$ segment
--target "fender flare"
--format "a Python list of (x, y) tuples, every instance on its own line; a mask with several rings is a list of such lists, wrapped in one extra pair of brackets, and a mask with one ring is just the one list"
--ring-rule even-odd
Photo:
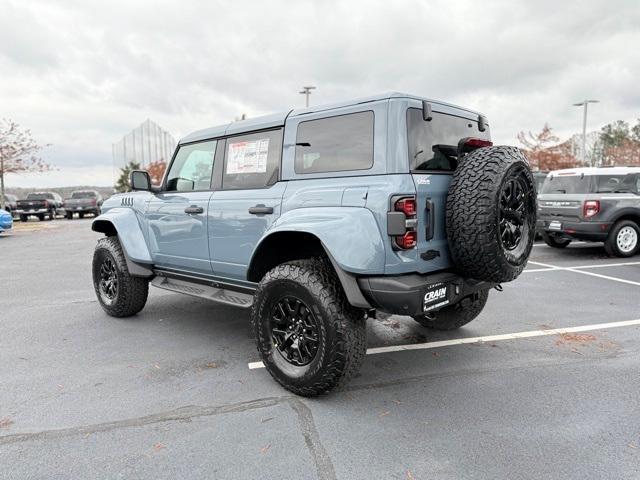
[(636, 219), (640, 219), (640, 208), (636, 207), (625, 207), (615, 212), (617, 213), (612, 217), (611, 222), (612, 227), (618, 220), (623, 217), (632, 217)]
[(309, 207), (289, 211), (282, 215), (262, 237), (257, 244), (249, 264), (250, 271), (264, 241), (278, 233), (307, 233), (317, 238), (335, 270), (350, 304), (357, 307), (368, 309), (372, 308), (363, 295), (357, 283), (357, 274), (384, 274), (385, 248), (375, 217), (368, 209), (357, 207)]
[(95, 218), (92, 223), (92, 230), (103, 233), (108, 236), (117, 236), (123, 249), (130, 274), (134, 276), (147, 277), (153, 276), (152, 265), (152, 259), (146, 241), (136, 214), (131, 208), (113, 208)]

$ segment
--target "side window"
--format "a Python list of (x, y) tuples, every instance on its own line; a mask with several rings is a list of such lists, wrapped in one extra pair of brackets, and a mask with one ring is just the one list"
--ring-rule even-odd
[(282, 149), (282, 129), (248, 134), (227, 138), (222, 185), (223, 190), (260, 188), (277, 183)]
[(374, 113), (370, 111), (355, 113), (301, 122), (297, 130), (294, 168), (296, 173), (315, 173), (370, 169), (373, 163), (374, 123)]
[(211, 180), (217, 140), (211, 140), (209, 141), (180, 146), (178, 151), (172, 164), (167, 178), (166, 187), (166, 191), (188, 191), (207, 190), (211, 189)]

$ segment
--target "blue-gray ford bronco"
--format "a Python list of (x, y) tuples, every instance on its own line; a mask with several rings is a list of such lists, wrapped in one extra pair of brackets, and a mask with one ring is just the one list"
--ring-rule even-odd
[(197, 131), (180, 140), (160, 186), (152, 186), (146, 171), (132, 171), (130, 181), (133, 192), (115, 195), (103, 203), (103, 213), (93, 221), (92, 229), (107, 236), (98, 241), (93, 258), (93, 280), (99, 303), (108, 314), (119, 318), (137, 314), (147, 302), (148, 285), (249, 309), (259, 354), (267, 370), (282, 386), (299, 395), (314, 396), (342, 385), (358, 371), (366, 353), (366, 320), (378, 311), (409, 316), (427, 328), (451, 330), (470, 322), (484, 309), (490, 289), (515, 279), (524, 269), (533, 243), (536, 224), (536, 190), (528, 162), (518, 148), (491, 145), (488, 120), (478, 112), (411, 95), (392, 93), (343, 103), (295, 110)]

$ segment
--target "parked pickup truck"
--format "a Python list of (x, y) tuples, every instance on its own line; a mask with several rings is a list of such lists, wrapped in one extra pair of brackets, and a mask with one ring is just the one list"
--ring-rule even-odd
[(58, 212), (63, 210), (63, 200), (56, 192), (36, 192), (28, 194), (25, 200), (18, 200), (16, 212), (19, 216), (22, 222), (26, 222), (31, 214), (37, 216), (42, 221), (46, 218), (50, 220), (55, 218)]
[(548, 245), (555, 248), (565, 248), (574, 240), (603, 242), (607, 253), (612, 256), (629, 257), (640, 251), (640, 167), (604, 167), (600, 168), (580, 168), (559, 170), (549, 173), (538, 196), (538, 227)]
[(71, 197), (64, 200), (65, 215), (67, 219), (72, 219), (74, 213), (78, 213), (79, 218), (83, 218), (85, 214), (89, 213), (97, 217), (100, 213), (103, 200), (100, 194), (94, 190), (84, 190), (82, 191), (76, 191), (72, 192)]
[(147, 171), (133, 171), (130, 178), (133, 192), (111, 196), (103, 205), (103, 213), (93, 221), (92, 229), (104, 234), (95, 247), (92, 268), (94, 287), (100, 306), (112, 317), (127, 317), (141, 311), (147, 301), (149, 285), (251, 310), (252, 327), (262, 363), (277, 382), (298, 395), (319, 395), (343, 384), (357, 372), (366, 354), (366, 320), (378, 311), (409, 316), (428, 329), (456, 330), (476, 318), (485, 307), (490, 289), (517, 278), (524, 268), (532, 248), (536, 219), (535, 186), (528, 162), (518, 148), (491, 144), (488, 120), (478, 112), (406, 94), (393, 93), (326, 106), (316, 106), (201, 130), (181, 139), (160, 187), (152, 186)]

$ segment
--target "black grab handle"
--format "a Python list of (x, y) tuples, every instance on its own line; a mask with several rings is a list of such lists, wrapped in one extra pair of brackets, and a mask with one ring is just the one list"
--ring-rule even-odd
[(426, 210), (428, 213), (428, 218), (426, 232), (426, 241), (433, 239), (434, 234), (435, 222), (434, 202), (427, 198), (426, 205)]
[(184, 212), (188, 214), (197, 214), (205, 212), (203, 207), (195, 206), (191, 206), (184, 209)]
[(255, 205), (257, 206), (250, 207), (248, 211), (251, 214), (272, 214), (274, 210), (273, 211), (273, 207), (269, 207), (262, 205)]

